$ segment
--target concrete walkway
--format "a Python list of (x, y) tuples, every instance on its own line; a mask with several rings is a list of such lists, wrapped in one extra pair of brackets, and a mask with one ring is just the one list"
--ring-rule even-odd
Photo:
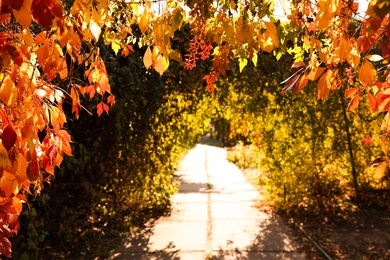
[(259, 210), (254, 207), (255, 201), (259, 199), (259, 193), (243, 176), (239, 169), (233, 164), (226, 161), (226, 149), (201, 144), (197, 144), (187, 155), (181, 163), (178, 170), (175, 174), (181, 183), (178, 194), (174, 195), (172, 215), (160, 218), (156, 223), (136, 232), (125, 241), (121, 249), (109, 259), (181, 259), (185, 260), (220, 259), (304, 259), (304, 255), (297, 251), (297, 245), (283, 221)]

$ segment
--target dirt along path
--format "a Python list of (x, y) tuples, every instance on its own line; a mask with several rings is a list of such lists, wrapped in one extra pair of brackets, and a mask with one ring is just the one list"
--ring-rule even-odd
[(226, 160), (226, 149), (202, 144), (197, 144), (186, 156), (181, 163), (175, 175), (180, 182), (179, 192), (173, 196), (172, 212), (169, 216), (160, 218), (154, 223), (141, 230), (133, 233), (129, 236), (118, 251), (110, 259), (234, 259), (305, 259), (304, 254), (298, 251), (298, 244), (294, 239), (287, 226), (281, 219), (259, 210), (254, 205), (261, 198), (258, 192), (244, 177), (239, 169), (233, 164)]

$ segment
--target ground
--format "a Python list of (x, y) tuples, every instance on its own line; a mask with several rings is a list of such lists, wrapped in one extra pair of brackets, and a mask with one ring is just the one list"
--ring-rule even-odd
[[(290, 225), (290, 227), (297, 240), (300, 241), (309, 259), (327, 259), (320, 251), (299, 228), (299, 225), (307, 235), (314, 241), (333, 259), (390, 259), (390, 212), (382, 209), (380, 210), (371, 208), (361, 209), (357, 209), (353, 212), (345, 212), (343, 216), (330, 218), (326, 216), (318, 216), (310, 218), (293, 218), (290, 216), (281, 215)], [(256, 180), (258, 172), (251, 170), (243, 170), (244, 176), (254, 185), (258, 188), (260, 192), (265, 192), (262, 187), (257, 184)], [(266, 211), (273, 211), (263, 203), (259, 203), (259, 209)]]

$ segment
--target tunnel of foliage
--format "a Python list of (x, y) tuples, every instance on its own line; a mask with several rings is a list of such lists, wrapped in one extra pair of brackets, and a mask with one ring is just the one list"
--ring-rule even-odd
[[(189, 27), (183, 26), (185, 10), (178, 6), (170, 13), (152, 21), (152, 13), (146, 9), (141, 13), (137, 7), (126, 8), (126, 1), (110, 6), (111, 18), (107, 8), (109, 1), (63, 1), (67, 7), (62, 11), (60, 1), (33, 1), (56, 18), (52, 21), (36, 7), (27, 9), (18, 4), (32, 1), (4, 1), (10, 6), (0, 21), (10, 20), (12, 10), (14, 17), (3, 35), (2, 53), (14, 69), (3, 73), (0, 98), (7, 109), (17, 103), (29, 108), (36, 105), (35, 117), (24, 118), (22, 112), (2, 117), (2, 143), (3, 167), (20, 175), (13, 190), (7, 187), (7, 173), (2, 179), (8, 202), (1, 206), (9, 211), (1, 219), (17, 218), (22, 211), (12, 207), (21, 207), (25, 192), (33, 184), (39, 194), (31, 193), (21, 216), (21, 228), (18, 236), (12, 239), (14, 259), (75, 259), (107, 256), (121, 233), (163, 213), (169, 208), (170, 197), (176, 190), (176, 184), (172, 174), (180, 158), (209, 128), (208, 122), (212, 119), (212, 134), (226, 145), (238, 144), (244, 153), (230, 155), (232, 161), (259, 172), (258, 182), (268, 190), (270, 204), (282, 213), (315, 215), (328, 214), (338, 215), (359, 205), (387, 208), (390, 184), (389, 179), (386, 129), (390, 133), (388, 88), (382, 87), (390, 79), (388, 66), (382, 70), (376, 56), (371, 55), (371, 45), (379, 45), (384, 61), (388, 62), (390, 45), (382, 43), (379, 39), (389, 39), (390, 26), (381, 23), (390, 8), (386, 0), (374, 1), (371, 20), (363, 24), (368, 33), (360, 36), (360, 43), (350, 34), (331, 35), (354, 26), (345, 19), (358, 11), (353, 1), (330, 1), (335, 8), (328, 8), (326, 0), (321, 0), (315, 10), (310, 1), (293, 1), (298, 8), (292, 9), (291, 23), (280, 26), (280, 21), (274, 19), (268, 1), (249, 1), (247, 5), (234, 1), (224, 1), (216, 17), (210, 15), (215, 6), (213, 1), (205, 1), (202, 7), (190, 0), (192, 35)], [(21, 71), (33, 94), (17, 95), (15, 71)], [(30, 62), (30, 57), (17, 50), (21, 45), (27, 55), (30, 44), (38, 54), (39, 65)], [(291, 64), (298, 70), (282, 90), (281, 82), (292, 74)], [(44, 73), (38, 85), (28, 69)], [(342, 18), (340, 27), (328, 23), (337, 16)], [(10, 231), (0, 236), (5, 242), (12, 235)], [(46, 162), (42, 171), (37, 169), (40, 159)], [(47, 59), (46, 50), (51, 50), (57, 55)], [(31, 16), (31, 10), (35, 22), (23, 18), (25, 13)], [(283, 93), (295, 86), (296, 95)], [(242, 12), (242, 16), (233, 17), (231, 10)], [(22, 35), (29, 27), (35, 35)], [(9, 242), (3, 255), (11, 255)], [(9, 36), (14, 29), (20, 32), (20, 36)], [(66, 8), (67, 17), (75, 20), (61, 20)], [(40, 102), (32, 102), (30, 96), (40, 97)], [(371, 94), (377, 81), (380, 86), (375, 93)], [(12, 229), (17, 230), (17, 221), (12, 221)], [(385, 4), (385, 12), (375, 9)], [(15, 149), (18, 144), (23, 144), (23, 150)], [(55, 165), (61, 167), (53, 176)], [(68, 148), (70, 140), (72, 136), (72, 149)], [(349, 48), (346, 56), (342, 47)], [(42, 183), (40, 177), (50, 178)], [(99, 116), (89, 112), (96, 110)], [(288, 52), (295, 57), (285, 56)], [(268, 14), (270, 21), (264, 19)]]
[[(110, 76), (110, 80), (117, 100), (109, 115), (87, 115), (100, 100), (96, 99), (85, 102), (86, 106), (78, 120), (69, 113), (68, 127), (74, 141), (73, 146), (74, 156), (66, 158), (58, 173), (46, 186), (41, 195), (34, 199), (22, 216), (22, 228), (20, 235), (13, 240), (15, 259), (48, 258), (72, 258), (102, 256), (109, 254), (123, 231), (141, 225), (147, 220), (165, 213), (170, 204), (170, 196), (176, 191), (177, 186), (172, 174), (180, 158), (208, 129), (211, 98), (201, 79), (208, 64), (204, 64), (191, 71), (183, 70), (182, 64), (173, 64), (163, 77), (153, 70), (146, 70), (141, 58), (146, 49), (134, 48), (134, 53), (126, 57), (116, 58), (112, 50), (101, 45), (102, 53)], [(188, 34), (188, 27), (177, 33), (184, 37)], [(182, 44), (181, 49), (185, 51), (186, 46)]]

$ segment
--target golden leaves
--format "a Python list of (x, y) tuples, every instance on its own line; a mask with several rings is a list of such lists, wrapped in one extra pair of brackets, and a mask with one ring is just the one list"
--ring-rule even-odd
[(321, 31), (327, 28), (332, 21), (332, 20), (335, 16), (337, 14), (340, 12), (342, 5), (342, 0), (318, 0), (318, 9), (319, 7), (318, 13), (316, 17), (318, 31), (319, 30)]

